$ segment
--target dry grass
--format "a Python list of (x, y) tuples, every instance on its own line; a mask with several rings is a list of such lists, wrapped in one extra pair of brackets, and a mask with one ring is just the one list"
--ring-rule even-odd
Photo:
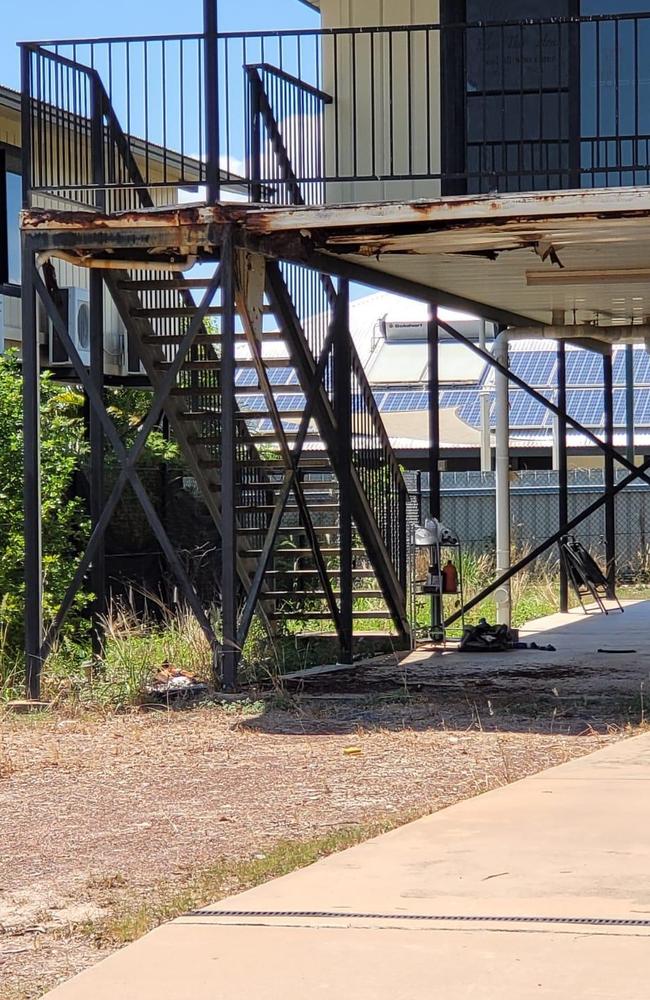
[[(431, 702), (400, 700), (395, 693), (380, 699), (300, 702), (288, 711), (257, 704), (226, 709), (210, 706), (184, 712), (68, 717), (58, 714), (36, 718), (0, 717), (5, 773), (0, 780), (0, 981), (2, 1000), (30, 1000), (160, 921), (291, 870), (394, 825), (596, 749), (623, 735), (618, 729), (601, 735), (592, 730), (581, 736), (535, 731), (490, 732), (467, 726), (474, 711), (467, 706), (465, 723), (449, 730)], [(345, 753), (352, 743), (360, 752)]]
[(77, 929), (93, 938), (100, 947), (114, 948), (132, 942), (160, 924), (229, 896), (249, 889), (307, 866), (329, 855), (356, 845), (416, 818), (417, 814), (363, 824), (359, 824), (303, 840), (290, 840), (277, 842), (266, 852), (242, 861), (221, 861), (194, 874), (182, 888), (170, 890), (165, 883), (148, 893), (144, 900), (133, 905), (126, 902), (118, 907), (107, 917)]

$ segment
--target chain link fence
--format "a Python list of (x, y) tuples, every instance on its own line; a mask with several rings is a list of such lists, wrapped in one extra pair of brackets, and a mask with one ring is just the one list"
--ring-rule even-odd
[[(465, 550), (477, 553), (493, 552), (495, 547), (495, 474), (476, 472), (441, 473), (441, 518), (460, 538)], [(513, 548), (520, 553), (530, 550), (556, 532), (560, 527), (558, 514), (559, 500), (558, 473), (553, 471), (521, 471), (513, 474), (510, 488), (512, 536)], [(617, 574), (621, 576), (645, 573), (650, 567), (650, 486), (640, 481), (627, 487), (615, 497)], [(568, 508), (570, 520), (602, 496), (604, 487), (603, 471), (598, 469), (574, 469), (569, 472)], [(409, 511), (410, 523), (420, 523), (431, 514), (428, 473), (406, 472), (406, 477), (411, 496)], [(574, 533), (599, 561), (605, 560), (604, 507), (601, 507), (576, 528)], [(547, 559), (552, 562), (557, 561), (557, 546), (549, 549)], [(628, 474), (621, 470), (616, 478), (621, 479)]]

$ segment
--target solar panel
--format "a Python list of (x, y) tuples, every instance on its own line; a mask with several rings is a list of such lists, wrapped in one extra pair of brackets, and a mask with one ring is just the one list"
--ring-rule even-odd
[(512, 371), (533, 387), (546, 387), (554, 383), (556, 362), (555, 351), (511, 351), (509, 359), (509, 366)]
[(256, 412), (266, 410), (266, 401), (264, 397), (260, 395), (261, 396), (242, 396), (238, 402), (240, 410), (243, 412)]
[(510, 390), (509, 397), (510, 411), (510, 427), (515, 428), (539, 428), (543, 423), (547, 410), (542, 403), (532, 398), (524, 390)]
[(567, 395), (567, 412), (576, 420), (590, 428), (603, 426), (604, 419), (603, 392), (598, 389), (585, 389), (581, 390), (568, 390)]
[(637, 429), (641, 426), (650, 426), (650, 390), (646, 389), (635, 391), (634, 406), (634, 422)]
[[(633, 353), (634, 363), (634, 387), (646, 385), (650, 385), (650, 357), (646, 351), (636, 348)], [(626, 351), (623, 349), (619, 349), (614, 352), (613, 367), (614, 383), (622, 385), (626, 384)]]
[(396, 392), (391, 391), (386, 393), (380, 405), (380, 409), (384, 412), (409, 412), (428, 409), (428, 394), (424, 392), (406, 391)]
[(446, 390), (440, 393), (439, 399), (441, 408), (449, 408), (456, 407), (462, 404), (470, 392), (475, 393), (476, 389), (472, 388), (471, 389), (457, 390)]
[(303, 394), (279, 394), (275, 397), (277, 406), (280, 411), (293, 410), (299, 410), (305, 407), (305, 398)]
[(582, 350), (576, 351), (567, 351), (566, 358), (566, 380), (568, 386), (601, 386), (603, 379), (603, 373), (602, 356)]
[(615, 389), (613, 393), (613, 414), (615, 426), (624, 427), (626, 422), (626, 410), (625, 389)]
[(257, 385), (257, 377), (256, 372), (252, 369), (240, 369), (242, 368), (236, 370), (235, 377), (235, 385), (239, 387), (248, 387)]
[(467, 394), (468, 398), (462, 402), (458, 410), (459, 418), (473, 426), (479, 426), (480, 422), (480, 397), (475, 390), (471, 395)]
[(650, 355), (644, 350), (635, 350), (634, 354), (635, 362), (635, 386), (650, 386)]
[(276, 386), (291, 385), (299, 385), (299, 381), (294, 369), (288, 367), (286, 368), (273, 368), (266, 370), (271, 384)]

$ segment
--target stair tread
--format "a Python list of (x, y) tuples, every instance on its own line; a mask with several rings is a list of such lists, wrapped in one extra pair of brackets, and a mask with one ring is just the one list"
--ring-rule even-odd
[[(240, 513), (267, 512), (273, 512), (275, 509), (275, 505), (263, 505), (237, 505), (236, 510)], [(308, 503), (309, 511), (317, 511), (321, 512), (340, 509), (337, 503), (330, 504)], [(291, 504), (287, 504), (285, 509), (289, 512), (296, 513), (299, 509), (296, 503)]]
[[(292, 634), (293, 638), (301, 640), (316, 639), (337, 639), (337, 633), (333, 631), (305, 631)], [(400, 638), (398, 634), (393, 631), (389, 632), (373, 631), (355, 631), (353, 634), (353, 639), (386, 639), (384, 638), (396, 639)]]
[[(143, 342), (148, 345), (167, 345), (179, 343), (184, 339), (186, 333), (173, 335), (165, 334), (158, 335), (150, 334), (142, 336)], [(192, 344), (199, 344), (203, 345), (220, 343), (221, 339), (220, 335), (199, 333), (194, 340)]]
[[(284, 576), (288, 575), (295, 576), (319, 576), (318, 569), (304, 569), (276, 570), (270, 569), (266, 571), (266, 576)], [(353, 576), (366, 577), (374, 577), (374, 571), (371, 569), (364, 570), (360, 569), (352, 569)], [(339, 576), (342, 572), (337, 569), (328, 569), (328, 576)]]
[[(325, 600), (326, 596), (324, 591), (274, 591), (270, 590), (264, 592), (265, 598), (277, 600), (280, 599), (296, 599)], [(383, 595), (380, 590), (359, 590), (353, 592), (353, 599), (370, 598), (374, 598), (381, 599)], [(335, 590), (333, 591), (334, 597), (340, 597), (342, 592)]]
[[(303, 525), (280, 525), (278, 529), (278, 533), (287, 534), (304, 534), (306, 530)], [(238, 526), (237, 532), (243, 534), (247, 534), (266, 533), (269, 526), (265, 525), (260, 527), (254, 527)], [(314, 527), (315, 532), (338, 532), (340, 529), (338, 525), (321, 525), (315, 524)]]
[[(307, 555), (313, 555), (312, 548), (287, 548), (286, 550), (276, 549), (274, 555), (276, 558), (283, 555), (300, 556)], [(320, 552), (324, 555), (339, 555), (341, 549), (334, 547), (321, 547)], [(263, 550), (251, 549), (246, 549), (245, 554), (252, 556), (261, 554)], [(365, 549), (352, 547), (352, 554), (365, 555)]]
[[(291, 618), (300, 618), (304, 620), (330, 620), (332, 615), (328, 612), (316, 612), (307, 610), (291, 609), (291, 612), (273, 612), (268, 615), (272, 620)], [(367, 611), (353, 611), (352, 616), (355, 619), (392, 619), (391, 613), (385, 610)]]
[[(193, 306), (151, 307), (132, 307), (130, 314), (132, 318), (155, 319), (180, 318), (193, 318), (197, 312), (197, 308)], [(206, 316), (220, 315), (223, 309), (219, 306), (210, 306), (205, 311)]]
[[(146, 335), (146, 341), (149, 343), (164, 343), (169, 344), (180, 343), (184, 338), (187, 331), (176, 334), (158, 334)], [(286, 343), (286, 336), (280, 331), (264, 331), (260, 342), (263, 346), (269, 343)], [(213, 334), (199, 334), (194, 342), (199, 342), (222, 343), (222, 336), (218, 333)], [(235, 334), (234, 339), (237, 344), (249, 343), (247, 336), (244, 334)]]

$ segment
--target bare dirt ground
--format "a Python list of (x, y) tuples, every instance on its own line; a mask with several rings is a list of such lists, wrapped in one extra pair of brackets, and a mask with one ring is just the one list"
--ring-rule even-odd
[(543, 672), (536, 683), (524, 674), (512, 687), (513, 699), (470, 680), (428, 691), (423, 675), (409, 688), (397, 663), (389, 658), (380, 670), (357, 668), (354, 683), (346, 676), (293, 683), (293, 698), (281, 708), (257, 703), (247, 708), (208, 705), (190, 710), (102, 717), (19, 717), (0, 714), (0, 997), (5, 1000), (31, 1000), (106, 954), (83, 929), (84, 921), (96, 921), (125, 899), (142, 897), (162, 884), (183, 884), (193, 873), (224, 858), (251, 858), (284, 838), (298, 840), (391, 815), (401, 817), (431, 811), (594, 750), (629, 733), (636, 707), (614, 700), (586, 708), (579, 696), (558, 706), (557, 686), (563, 679)]

